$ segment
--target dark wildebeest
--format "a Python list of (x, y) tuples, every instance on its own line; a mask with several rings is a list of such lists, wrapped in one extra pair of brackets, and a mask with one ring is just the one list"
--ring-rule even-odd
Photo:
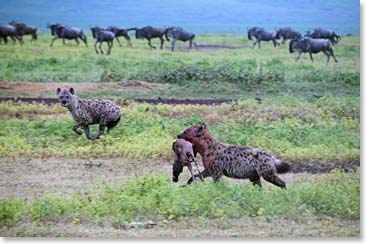
[(17, 28), (20, 27), (22, 28), (23, 32), (22, 34), (25, 35), (31, 35), (32, 37), (31, 42), (36, 41), (37, 39), (37, 29), (36, 27), (31, 25), (27, 25), (23, 23), (18, 23), (14, 20), (8, 24), (12, 25)]
[(252, 48), (253, 50), (257, 42), (258, 44), (258, 48), (262, 47), (261, 46), (260, 42), (263, 41), (272, 41), (275, 48), (277, 45), (281, 45), (276, 41), (276, 33), (274, 32), (268, 32), (263, 29), (264, 28), (258, 27), (254, 27), (248, 30), (248, 39), (254, 41)]
[(300, 53), (296, 59), (297, 62), (303, 53), (309, 53), (311, 59), (313, 63), (313, 60), (312, 53), (319, 53), (321, 50), (327, 57), (327, 61), (328, 63), (331, 55), (333, 57), (335, 62), (338, 62), (335, 57), (329, 41), (325, 39), (313, 39), (309, 37), (305, 37), (301, 39), (292, 39), (289, 45), (289, 49), (290, 53), (296, 52)]
[(195, 37), (195, 34), (190, 32), (188, 32), (179, 27), (170, 27), (172, 28), (167, 28), (165, 31), (165, 36), (168, 42), (170, 36), (173, 40), (172, 41), (172, 45), (171, 50), (174, 51), (174, 47), (177, 40), (184, 41), (184, 42), (189, 41), (189, 46), (190, 50), (192, 48), (192, 44), (194, 44), (194, 46), (197, 50), (197, 47), (196, 42), (193, 41)]
[(107, 55), (109, 55), (113, 46), (113, 41), (115, 37), (115, 34), (111, 31), (105, 30), (99, 27), (95, 26), (96, 27), (90, 27), (93, 37), (95, 40), (95, 45), (94, 45), (96, 53), (98, 54), (97, 45), (97, 43), (100, 43), (99, 47), (101, 54), (103, 54), (102, 45), (103, 42), (107, 42), (108, 48)]
[(312, 33), (308, 32), (305, 36), (315, 39), (328, 39), (332, 44), (333, 45), (337, 44), (341, 37), (334, 32), (334, 31), (321, 28), (316, 28)]
[(284, 45), (289, 38), (289, 40), (294, 39), (300, 39), (302, 38), (302, 34), (301, 33), (294, 30), (288, 27), (284, 27), (286, 28), (281, 28), (276, 31), (276, 39), (282, 39), (282, 42), (280, 42)]
[(135, 28), (131, 28), (127, 29), (114, 26), (111, 26), (106, 29), (107, 30), (113, 32), (115, 35), (115, 37), (121, 48), (121, 46), (122, 46), (118, 38), (119, 36), (123, 36), (127, 41), (129, 47), (132, 47), (131, 40), (128, 34), (128, 31), (133, 30), (135, 30)]
[(145, 26), (147, 27), (139, 28), (130, 28), (130, 30), (134, 30), (136, 31), (135, 34), (136, 39), (144, 39), (144, 38), (148, 40), (148, 45), (152, 48), (156, 49), (156, 47), (151, 44), (151, 39), (155, 38), (159, 38), (161, 40), (160, 49), (163, 49), (163, 45), (164, 41), (163, 37), (165, 33), (166, 29), (161, 28), (157, 28), (150, 26)]
[(0, 25), (0, 39), (1, 37), (4, 42), (6, 45), (7, 43), (7, 39), (8, 35), (13, 41), (13, 44), (17, 43), (16, 42), (17, 39), (21, 45), (22, 44), (23, 44), (22, 34), (24, 31), (21, 26), (17, 27), (17, 28), (11, 25), (7, 24), (2, 24), (4, 25)]
[(63, 39), (63, 44), (65, 44), (65, 39), (71, 40), (75, 40), (78, 46), (79, 42), (78, 38), (80, 38), (85, 44), (87, 48), (87, 39), (82, 30), (78, 28), (74, 27), (70, 27), (58, 24), (53, 24), (51, 25), (47, 25), (47, 28), (51, 29), (51, 33), (54, 37), (52, 41), (51, 42), (50, 46), (52, 46), (54, 41), (61, 38)]

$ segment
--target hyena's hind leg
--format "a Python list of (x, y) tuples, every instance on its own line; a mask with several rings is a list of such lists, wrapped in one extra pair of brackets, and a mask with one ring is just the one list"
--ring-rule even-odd
[(262, 177), (267, 181), (279, 187), (286, 189), (286, 184), (283, 180), (278, 177), (276, 173), (276, 169), (274, 165), (272, 165), (269, 161), (268, 163), (264, 162), (263, 162), (261, 166), (259, 165), (257, 169), (258, 174)]
[(249, 176), (249, 180), (253, 183), (254, 186), (258, 185), (256, 186), (262, 187), (261, 181), (261, 177), (256, 173), (250, 177)]
[(81, 126), (81, 124), (79, 123), (77, 124), (73, 127), (73, 131), (79, 135), (83, 134), (82, 133), (79, 129)]

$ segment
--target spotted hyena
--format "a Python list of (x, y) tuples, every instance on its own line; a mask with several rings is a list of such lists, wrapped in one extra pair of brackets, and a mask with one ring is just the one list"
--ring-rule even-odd
[[(228, 177), (240, 179), (249, 179), (255, 185), (261, 186), (260, 177), (282, 188), (286, 188), (286, 183), (276, 175), (279, 173), (285, 173), (290, 171), (290, 165), (284, 162), (282, 162), (269, 153), (253, 147), (247, 147), (232, 145), (221, 142), (215, 138), (209, 133), (205, 125), (195, 125), (187, 129), (176, 137), (187, 140), (193, 144), (194, 148), (202, 157), (205, 169), (202, 173), (203, 177), (211, 176), (215, 182), (219, 181), (223, 174)], [(192, 181), (191, 177), (188, 183), (190, 184)]]
[(193, 146), (190, 142), (183, 139), (178, 139), (173, 143), (172, 148), (175, 153), (175, 155), (173, 167), (173, 175), (172, 179), (174, 182), (178, 182), (178, 178), (181, 173), (182, 173), (184, 165), (188, 168), (194, 182), (195, 178), (195, 177), (192, 170), (192, 162), (196, 162), (195, 163), (197, 167), (197, 163), (195, 159), (197, 152), (193, 150)]
[[(72, 87), (68, 89), (57, 88), (56, 92), (58, 99), (62, 106), (66, 107), (71, 112), (73, 119), (78, 123), (73, 127), (73, 131), (80, 135), (83, 133), (78, 129), (82, 127), (88, 139), (93, 140), (97, 139), (103, 134), (106, 127), (107, 127), (107, 134), (114, 127), (118, 124), (121, 118), (121, 113), (119, 108), (116, 104), (109, 100), (86, 99), (82, 99), (75, 95), (75, 91)], [(99, 131), (97, 135), (91, 136), (89, 128), (91, 124), (99, 124)]]

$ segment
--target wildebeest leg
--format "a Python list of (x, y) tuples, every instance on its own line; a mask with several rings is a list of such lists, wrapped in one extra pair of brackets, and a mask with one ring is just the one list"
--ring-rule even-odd
[(338, 62), (334, 55), (333, 50), (331, 48), (328, 50), (331, 55), (334, 59), (335, 62)]
[(299, 54), (297, 58), (296, 57), (296, 62), (299, 60), (302, 54), (302, 52), (299, 52)]
[(122, 47), (122, 43), (121, 45), (120, 41), (117, 36), (115, 37), (117, 41), (118, 42), (120, 47)]
[(108, 56), (111, 52), (111, 50), (113, 46), (113, 41), (114, 40), (108, 42), (108, 50), (107, 54)]
[(98, 41), (95, 41), (95, 45), (94, 45), (96, 53), (99, 54), (97, 49), (97, 45)]
[(174, 51), (174, 47), (177, 40), (178, 39), (174, 39), (173, 38), (172, 43), (171, 51)]
[[(203, 172), (201, 172), (201, 174), (202, 178), (206, 178), (210, 176), (209, 171), (206, 169), (205, 168)], [(187, 184), (191, 184), (193, 181), (193, 177), (191, 177), (187, 182)], [(200, 174), (196, 174), (193, 176), (197, 177), (200, 177)]]
[(80, 37), (83, 42), (85, 43), (86, 47), (88, 47), (87, 43), (87, 39), (85, 35), (83, 33)]
[(63, 45), (65, 45), (65, 38), (63, 38)]
[(260, 177), (258, 174), (256, 174), (252, 176), (248, 179), (253, 183), (254, 186), (257, 185), (260, 187), (262, 187)]
[(258, 40), (258, 48), (261, 48), (261, 44), (259, 43), (262, 41)]
[(279, 46), (281, 45), (274, 39), (272, 40), (273, 42), (274, 47)]
[(160, 37), (161, 42), (160, 47), (161, 51), (163, 49), (163, 45), (164, 41), (163, 37)]
[(75, 38), (75, 40), (78, 46), (79, 45), (79, 41), (78, 38), (79, 37)]
[(15, 45), (16, 41), (15, 37), (14, 36), (10, 36), (13, 41), (13, 45)]
[(73, 127), (73, 131), (79, 135), (83, 134), (82, 133), (79, 129), (81, 125), (79, 122), (78, 124), (77, 124)]
[(253, 44), (252, 48), (253, 50), (255, 46), (258, 41), (256, 40)]
[(127, 41), (128, 45), (128, 47), (132, 47), (131, 40), (129, 36), (124, 36)]
[(53, 46), (53, 42), (59, 38), (60, 37), (55, 36), (52, 41), (51, 40), (50, 47), (52, 47)]
[(286, 39), (283, 38), (282, 42), (281, 42), (283, 46), (286, 42)]
[(150, 46), (150, 48), (156, 49), (156, 47), (151, 44), (151, 40), (149, 37), (148, 41), (148, 45)]
[(194, 175), (192, 170), (192, 166), (190, 163), (187, 167), (193, 180), (191, 181), (194, 182), (195, 182), (195, 175)]
[(330, 57), (330, 53), (325, 50), (323, 50), (323, 52), (327, 57), (327, 62), (329, 62)]
[(104, 54), (102, 48), (102, 43), (104, 42), (100, 41), (99, 49), (100, 49), (101, 54)]
[(311, 52), (309, 52), (310, 58), (313, 63), (313, 57)]

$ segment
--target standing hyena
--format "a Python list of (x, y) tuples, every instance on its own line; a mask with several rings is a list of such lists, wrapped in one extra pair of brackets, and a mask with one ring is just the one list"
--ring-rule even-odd
[[(219, 181), (223, 173), (226, 176), (239, 179), (244, 179), (249, 178), (251, 182), (255, 185), (261, 186), (260, 176), (262, 177), (267, 181), (272, 183), (282, 188), (286, 188), (286, 183), (277, 176), (277, 173), (285, 173), (290, 171), (290, 165), (277, 159), (272, 155), (257, 148), (232, 145), (221, 142), (212, 136), (207, 130), (205, 125), (194, 125), (176, 137), (187, 140), (193, 144), (194, 148), (202, 157), (205, 169), (202, 173), (203, 177), (211, 176), (215, 182)], [(191, 177), (188, 183), (190, 184), (192, 181)]]
[[(116, 104), (109, 100), (86, 99), (82, 99), (76, 96), (73, 87), (66, 89), (57, 88), (56, 93), (58, 95), (58, 99), (62, 106), (66, 107), (71, 112), (73, 119), (78, 123), (73, 127), (73, 131), (80, 135), (83, 133), (78, 128), (83, 127), (85, 133), (88, 139), (93, 140), (98, 139), (104, 132), (106, 126), (107, 128), (107, 134), (114, 127), (118, 124), (121, 118), (121, 113), (119, 108)], [(99, 131), (97, 135), (93, 136), (90, 135), (89, 124), (99, 124)]]

